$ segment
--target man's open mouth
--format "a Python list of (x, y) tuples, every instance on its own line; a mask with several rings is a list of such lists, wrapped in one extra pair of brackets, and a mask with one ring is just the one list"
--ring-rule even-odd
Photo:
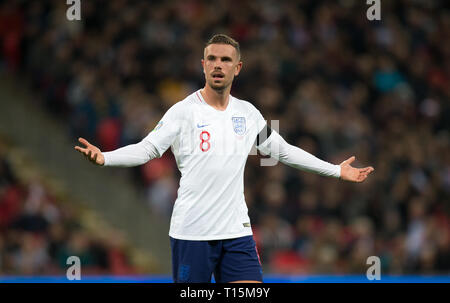
[(220, 79), (224, 78), (224, 74), (220, 73), (213, 73), (212, 76), (214, 79)]

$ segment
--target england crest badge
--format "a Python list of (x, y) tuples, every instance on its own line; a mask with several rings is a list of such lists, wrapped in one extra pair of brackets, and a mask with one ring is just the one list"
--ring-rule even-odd
[(246, 130), (246, 122), (245, 117), (232, 117), (233, 129), (236, 134), (240, 135), (244, 135)]

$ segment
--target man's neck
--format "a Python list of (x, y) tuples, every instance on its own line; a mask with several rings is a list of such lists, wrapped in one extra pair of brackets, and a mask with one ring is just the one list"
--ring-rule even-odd
[(200, 91), (206, 103), (218, 110), (222, 111), (226, 110), (227, 107), (229, 102), (230, 88), (230, 87), (227, 88), (223, 90), (216, 90), (212, 89), (209, 85), (205, 85), (205, 87)]

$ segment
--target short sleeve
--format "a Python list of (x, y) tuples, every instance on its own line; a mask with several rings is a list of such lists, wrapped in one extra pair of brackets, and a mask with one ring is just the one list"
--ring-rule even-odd
[(260, 112), (256, 107), (252, 106), (252, 114), (254, 122), (255, 127), (255, 143), (256, 147), (266, 140), (270, 135), (271, 130), (268, 127), (267, 121), (265, 120), (263, 116)]
[(257, 131), (258, 135), (259, 134), (267, 124), (266, 120), (264, 118), (258, 109), (255, 108), (255, 116), (254, 114), (255, 120)]
[(180, 117), (182, 116), (179, 112), (181, 107), (175, 104), (166, 112), (162, 118), (155, 127), (144, 139), (148, 141), (154, 145), (157, 150), (160, 158), (166, 150), (173, 144), (178, 135), (180, 131), (180, 127), (181, 123)]

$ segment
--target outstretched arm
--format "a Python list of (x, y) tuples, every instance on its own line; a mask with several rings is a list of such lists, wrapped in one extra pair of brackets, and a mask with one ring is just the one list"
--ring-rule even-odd
[(83, 138), (79, 138), (79, 142), (86, 146), (84, 147), (75, 146), (75, 149), (84, 154), (86, 158), (97, 165), (129, 167), (141, 165), (155, 158), (161, 157), (164, 153), (173, 143), (177, 137), (182, 126), (184, 111), (184, 103), (180, 102), (172, 106), (165, 114), (153, 130), (142, 140), (138, 143), (128, 145), (110, 152), (101, 152), (100, 149), (93, 145)]
[(295, 146), (288, 144), (277, 132), (270, 130), (270, 134), (267, 139), (260, 143), (257, 147), (264, 155), (269, 155), (273, 158), (285, 164), (295, 168), (319, 174), (325, 176), (340, 178), (347, 181), (358, 182), (363, 182), (374, 169), (373, 167), (357, 168), (351, 166), (350, 164), (355, 160), (354, 156), (344, 161), (339, 165), (335, 165), (322, 160), (307, 152)]
[(88, 160), (95, 164), (103, 166), (114, 166), (129, 167), (141, 165), (152, 159), (159, 157), (159, 155), (155, 147), (147, 139), (135, 144), (128, 145), (110, 152), (101, 152), (100, 149), (93, 145), (83, 138), (79, 138), (79, 142), (86, 146), (83, 148), (75, 145), (75, 149), (82, 153)]

